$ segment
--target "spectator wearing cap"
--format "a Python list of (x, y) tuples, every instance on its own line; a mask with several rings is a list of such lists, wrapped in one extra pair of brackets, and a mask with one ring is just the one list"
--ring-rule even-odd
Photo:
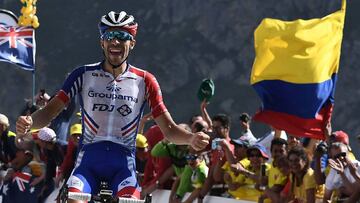
[(360, 172), (360, 162), (356, 160), (349, 159), (348, 155), (348, 147), (345, 143), (341, 142), (333, 142), (330, 146), (330, 153), (332, 157), (329, 161), (330, 171), (326, 178), (325, 185), (325, 192), (323, 202), (329, 201), (335, 191), (336, 196), (335, 197), (335, 201), (343, 201), (349, 197), (356, 192), (357, 184), (358, 184), (356, 180), (359, 176)]
[[(264, 177), (268, 176), (268, 172), (270, 167), (271, 166), (265, 162), (270, 158), (268, 154), (265, 147), (259, 144), (255, 144), (247, 149), (247, 156), (250, 161), (250, 165), (244, 167), (239, 163), (232, 165), (231, 168), (234, 173), (238, 173), (241, 174), (237, 178), (233, 180), (229, 178), (227, 180), (229, 188), (229, 192), (234, 198), (243, 200), (252, 201), (258, 201), (258, 200), (262, 193), (259, 189), (261, 185), (265, 184), (261, 181)], [(266, 174), (261, 174), (262, 169)]]
[[(148, 159), (149, 155), (147, 139), (144, 135), (140, 134), (137, 134), (136, 141), (136, 170), (138, 174), (139, 175), (137, 176), (142, 178), (139, 180), (142, 180), (143, 175), (146, 162)], [(141, 181), (139, 181), (139, 182), (143, 182)]]
[(289, 150), (288, 154), (288, 158), (290, 167), (290, 184), (286, 185), (288, 186), (287, 190), (289, 191), (287, 197), (286, 196), (287, 201), (312, 203), (315, 203), (315, 194), (317, 185), (315, 181), (314, 172), (310, 167), (310, 163), (307, 152), (305, 150), (302, 146), (296, 146)]
[(0, 153), (1, 151), (0, 158), (1, 164), (8, 165), (15, 158), (17, 149), (15, 145), (15, 140), (16, 134), (9, 130), (9, 128), (10, 124), (8, 119), (4, 114), (0, 114)]
[(234, 152), (233, 154), (228, 143), (224, 140), (223, 139), (220, 143), (221, 148), (224, 152), (226, 159), (226, 161), (222, 166), (216, 165), (214, 173), (214, 178), (216, 182), (224, 181), (224, 175), (229, 176), (234, 179), (235, 177), (239, 175), (232, 172), (230, 166), (233, 164), (240, 163), (243, 167), (247, 167), (250, 163), (250, 162), (247, 157), (247, 153), (246, 152), (250, 145), (249, 141), (243, 138), (239, 138), (237, 139), (233, 139), (229, 142), (234, 146)]
[(66, 151), (64, 159), (60, 167), (59, 168), (58, 174), (55, 179), (55, 186), (58, 187), (62, 181), (66, 182), (67, 180), (70, 176), (73, 169), (75, 165), (75, 161), (78, 153), (79, 143), (82, 133), (82, 125), (77, 123), (74, 123), (70, 128), (70, 136), (68, 141), (68, 145), (66, 149)]
[[(225, 165), (224, 163), (221, 167), (218, 165), (216, 165), (214, 173), (214, 177), (216, 181), (220, 181), (219, 178), (227, 184), (231, 183), (232, 180), (236, 180), (241, 174), (233, 172), (231, 169), (231, 165), (235, 164), (240, 163), (242, 167), (247, 167), (250, 165), (250, 161), (247, 157), (247, 150), (250, 146), (250, 145), (249, 141), (243, 138), (239, 138), (237, 139), (233, 139), (229, 142), (234, 145), (234, 153), (232, 153), (228, 144), (224, 140), (220, 143), (221, 147), (225, 154), (226, 160)], [(229, 195), (232, 191), (228, 190)]]
[[(328, 165), (328, 159), (334, 157), (328, 149), (331, 144), (337, 142), (342, 143), (346, 145), (348, 149), (348, 158), (351, 160), (356, 160), (354, 154), (350, 151), (351, 149), (349, 145), (349, 138), (346, 132), (342, 131), (335, 131), (331, 133), (330, 134), (327, 141), (328, 142), (320, 142), (317, 146), (315, 150), (314, 157), (314, 167), (316, 183), (319, 185), (321, 185), (325, 183), (326, 176), (328, 175), (330, 171), (330, 167)], [(324, 170), (322, 170), (322, 165), (326, 166)]]
[(63, 161), (64, 157), (64, 153), (62, 148), (60, 144), (56, 142), (56, 136), (55, 132), (51, 129), (46, 127), (39, 129), (38, 135), (38, 139), (35, 139), (35, 142), (40, 149), (44, 156), (43, 157), (46, 164), (46, 173), (45, 175), (44, 184), (39, 195), (39, 201), (42, 201), (53, 191), (54, 187), (54, 179), (56, 176), (56, 170), (57, 166), (60, 166)]
[[(272, 160), (267, 179), (268, 179), (268, 182), (267, 187), (264, 192), (264, 195), (260, 198), (264, 199), (269, 197), (270, 198), (272, 196), (267, 194), (273, 193), (271, 194), (277, 193), (279, 194), (283, 189), (288, 180), (287, 174), (282, 173), (279, 167), (278, 166), (279, 159), (287, 156), (288, 145), (287, 141), (281, 138), (274, 138), (271, 142), (271, 148), (270, 146)], [(271, 202), (274, 202), (273, 198)]]
[(243, 130), (240, 137), (243, 137), (244, 139), (249, 140), (249, 141), (251, 145), (258, 141), (257, 140), (253, 134), (250, 129), (251, 117), (246, 113), (242, 113), (239, 118), (240, 122), (240, 125)]

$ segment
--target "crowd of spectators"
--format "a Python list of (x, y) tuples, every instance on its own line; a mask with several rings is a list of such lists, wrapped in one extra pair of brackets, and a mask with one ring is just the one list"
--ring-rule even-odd
[[(176, 145), (165, 139), (159, 127), (152, 122), (151, 114), (147, 114), (141, 119), (136, 140), (136, 164), (138, 179), (142, 189), (142, 198), (158, 189), (166, 189), (171, 191), (168, 201), (172, 203), (187, 202), (195, 202), (202, 203), (207, 195), (211, 195), (257, 202), (358, 202), (360, 198), (360, 165), (350, 148), (348, 135), (342, 131), (331, 132), (331, 124), (327, 129), (326, 141), (311, 140), (289, 135), (282, 131), (270, 127), (269, 133), (263, 136), (254, 136), (251, 130), (251, 116), (246, 113), (240, 114), (238, 124), (242, 127), (241, 135), (231, 135), (231, 120), (229, 116), (221, 113), (211, 116), (207, 113), (208, 103), (204, 101), (200, 106), (200, 114), (192, 116), (189, 123), (180, 124), (184, 129), (194, 132), (203, 131), (211, 136), (211, 141), (208, 147), (202, 151), (197, 151), (185, 145)], [(11, 181), (15, 172), (19, 171), (29, 173), (35, 177), (29, 185), (41, 187), (37, 202), (44, 202), (45, 198), (68, 179), (74, 166), (81, 139), (82, 126), (79, 119), (69, 122), (76, 108), (70, 105), (60, 116), (47, 127), (40, 129), (31, 129), (31, 137), (17, 138), (14, 132), (10, 132), (10, 124), (6, 115), (0, 113), (0, 142), (1, 182)], [(43, 93), (37, 96), (38, 105), (29, 105), (22, 111), (21, 115), (28, 115), (48, 102), (51, 98)]]

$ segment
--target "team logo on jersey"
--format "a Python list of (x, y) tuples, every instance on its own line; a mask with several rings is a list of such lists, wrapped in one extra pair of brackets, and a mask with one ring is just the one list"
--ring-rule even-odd
[(127, 105), (125, 104), (123, 105), (118, 108), (117, 107), (117, 111), (123, 116), (126, 116), (130, 114), (131, 112), (132, 114), (132, 111), (130, 107)]
[(118, 85), (117, 87), (117, 83), (113, 82), (109, 82), (106, 87), (106, 88), (108, 91), (112, 91), (113, 93), (113, 91), (117, 92), (121, 90), (121, 89)]

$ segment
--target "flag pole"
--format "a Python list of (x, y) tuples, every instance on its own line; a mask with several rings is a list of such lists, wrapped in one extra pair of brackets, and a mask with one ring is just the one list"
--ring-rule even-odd
[(35, 105), (35, 70), (36, 69), (32, 70), (32, 104)]

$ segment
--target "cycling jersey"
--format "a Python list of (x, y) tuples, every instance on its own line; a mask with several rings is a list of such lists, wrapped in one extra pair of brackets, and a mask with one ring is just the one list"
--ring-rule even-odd
[(82, 111), (83, 125), (83, 138), (82, 143), (85, 144), (102, 141), (111, 141), (119, 144), (134, 152), (138, 125), (141, 118), (145, 102), (148, 101), (154, 118), (167, 111), (167, 110), (162, 100), (162, 96), (160, 88), (154, 76), (148, 72), (134, 67), (128, 64), (125, 71), (114, 79), (113, 75), (103, 70), (103, 63), (97, 63), (95, 64), (82, 66), (74, 70), (67, 78), (62, 88), (56, 96), (66, 103), (74, 96), (78, 95)]
[(128, 64), (126, 70), (121, 74), (115, 78), (110, 73), (103, 71), (103, 62), (95, 64), (82, 66), (76, 69), (69, 75), (60, 91), (58, 92), (57, 97), (67, 104), (72, 97), (78, 94), (82, 115), (82, 135), (82, 146), (76, 161), (76, 164), (71, 176), (67, 182), (70, 191), (93, 193), (98, 192), (100, 181), (106, 181), (110, 183), (110, 187), (117, 196), (125, 197), (140, 198), (140, 189), (136, 179), (135, 166), (135, 145), (138, 125), (141, 118), (145, 103), (148, 102), (153, 116), (155, 118), (167, 111), (163, 102), (160, 88), (154, 76), (148, 72), (134, 67)]

